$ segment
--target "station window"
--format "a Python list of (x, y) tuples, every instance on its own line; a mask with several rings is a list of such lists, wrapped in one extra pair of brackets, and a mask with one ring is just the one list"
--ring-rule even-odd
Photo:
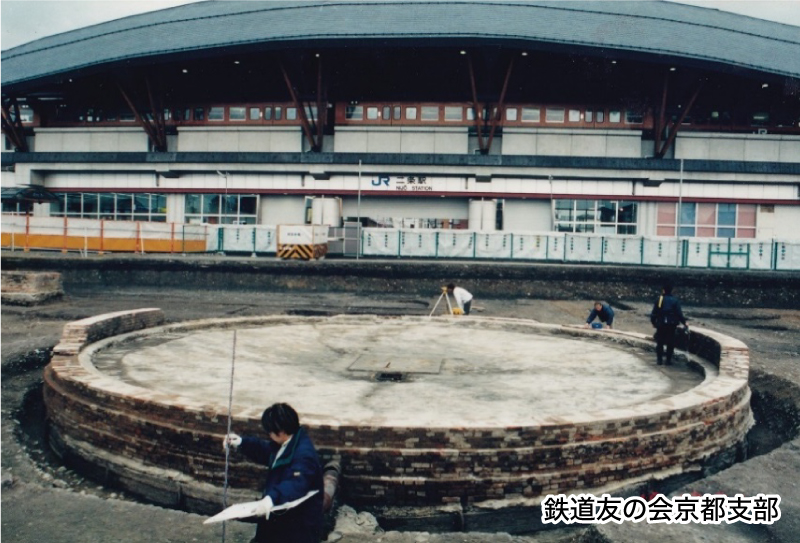
[(346, 119), (351, 120), (363, 120), (363, 106), (359, 105), (348, 105), (346, 108), (345, 115)]
[(569, 109), (568, 114), (568, 121), (571, 122), (580, 122), (581, 118), (580, 110), (576, 109)]
[(224, 107), (213, 106), (215, 107), (209, 107), (208, 118), (209, 121), (224, 121)]
[(256, 107), (250, 107), (248, 111), (248, 119), (252, 121), (257, 120), (259, 120), (261, 116), (261, 112), (260, 108)]
[(625, 122), (628, 124), (643, 124), (643, 114), (641, 111), (631, 110), (625, 110)]
[(466, 230), (468, 227), (468, 220), (464, 219), (432, 218), (415, 218), (378, 216), (370, 219), (370, 225), (379, 228), (418, 229), (449, 229)]
[(605, 117), (604, 112), (603, 110), (598, 110), (596, 113), (596, 122), (598, 123), (602, 123), (605, 121)]
[(378, 120), (379, 118), (379, 108), (376, 106), (371, 106), (367, 108), (366, 112), (367, 116), (367, 120)]
[(637, 203), (629, 201), (597, 200), (558, 199), (553, 202), (553, 213), (555, 220), (554, 230), (562, 232), (576, 232), (636, 235), (637, 229)]
[(421, 121), (439, 121), (439, 106), (421, 106)]
[(563, 123), (565, 119), (565, 108), (547, 107), (546, 112), (545, 119), (547, 123)]
[[(34, 119), (34, 113), (32, 109), (28, 105), (24, 104), (20, 104), (19, 109), (20, 123), (32, 123)], [(12, 119), (15, 120), (16, 114), (13, 107), (11, 110), (12, 115)]]
[(274, 109), (274, 120), (278, 121), (282, 120), (283, 116), (283, 108), (280, 106), (275, 106)]
[(609, 111), (609, 122), (612, 123), (620, 123), (621, 121), (621, 112), (618, 110), (613, 110)]
[(507, 108), (506, 111), (506, 120), (509, 121), (517, 121), (518, 117), (518, 112), (517, 108)]
[(25, 214), (29, 212), (30, 206), (28, 202), (22, 202), (14, 200), (2, 200), (2, 214), (20, 215)]
[(593, 111), (591, 110), (586, 110), (585, 113), (585, 120), (588, 124), (589, 123), (593, 122)]
[(270, 106), (266, 106), (268, 107), (264, 107), (263, 114), (263, 118), (268, 121), (272, 120), (273, 114), (273, 108)]
[(234, 121), (242, 121), (246, 120), (246, 108), (237, 106), (235, 107), (229, 107), (229, 120)]
[(258, 201), (257, 195), (221, 194), (187, 194), (185, 201), (185, 222), (190, 223), (227, 224), (256, 224)]
[(445, 106), (445, 121), (453, 121), (457, 122), (463, 120), (463, 108), (460, 106)]
[(541, 115), (540, 108), (526, 107), (522, 107), (522, 114), (521, 118), (522, 122), (533, 122), (537, 123), (541, 122)]
[(401, 118), (401, 114), (402, 110), (401, 106), (394, 106), (393, 109), (393, 120), (400, 120)]
[[(18, 107), (19, 111), (20, 123), (32, 123), (34, 119), (34, 114), (32, 109), (26, 104), (20, 104)], [(16, 108), (10, 107), (9, 109), (10, 117), (12, 121), (17, 121)]]
[(769, 124), (770, 117), (768, 112), (757, 112), (752, 114), (751, 120), (752, 126), (765, 126)]
[(417, 107), (413, 106), (409, 106), (405, 108), (405, 116), (406, 120), (416, 120), (417, 118)]
[(717, 238), (755, 238), (756, 232), (756, 206), (751, 204), (711, 203), (683, 203), (678, 214), (678, 205), (674, 203), (660, 202), (657, 209), (657, 223), (656, 234), (660, 236), (676, 236), (676, 217), (680, 215), (679, 235), (686, 237)]
[(297, 118), (297, 109), (294, 107), (287, 107), (286, 110), (286, 120), (296, 120)]
[(317, 119), (317, 106), (306, 106), (305, 111), (307, 119), (311, 121), (316, 121)]
[(57, 193), (59, 200), (50, 204), (50, 216), (56, 216), (123, 221), (166, 222), (166, 196), (161, 194), (139, 193)]
[(391, 106), (384, 106), (382, 109), (382, 119), (385, 120), (391, 120), (391, 116), (392, 110)]

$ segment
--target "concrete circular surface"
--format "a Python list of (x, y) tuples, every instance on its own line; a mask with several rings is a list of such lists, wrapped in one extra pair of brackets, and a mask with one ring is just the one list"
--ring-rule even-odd
[(348, 424), (432, 427), (509, 426), (535, 423), (545, 417), (558, 417), (641, 404), (675, 395), (701, 384), (703, 377), (685, 366), (657, 367), (652, 353), (619, 344), (549, 333), (505, 322), (473, 326), (465, 319), (379, 319), (350, 322), (331, 319), (293, 321), (237, 328), (234, 359), (234, 328), (208, 328), (184, 331), (167, 330), (108, 344), (95, 351), (91, 360), (99, 371), (139, 387), (223, 405), (228, 403), (232, 358), (234, 362), (234, 403), (241, 406), (263, 407), (279, 400), (292, 404), (304, 417), (325, 416)]

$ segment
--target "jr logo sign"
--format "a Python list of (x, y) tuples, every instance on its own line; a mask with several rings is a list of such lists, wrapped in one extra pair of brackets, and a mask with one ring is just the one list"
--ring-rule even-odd
[(393, 178), (387, 175), (381, 175), (376, 178), (371, 180), (371, 185), (374, 187), (392, 189), (392, 181), (394, 181), (394, 190), (399, 191), (432, 191), (432, 187), (427, 182), (427, 177), (423, 176), (396, 176)]

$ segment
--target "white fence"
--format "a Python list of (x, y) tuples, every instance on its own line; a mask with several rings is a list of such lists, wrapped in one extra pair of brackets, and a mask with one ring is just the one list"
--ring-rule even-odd
[(549, 232), (543, 233), (447, 231), (403, 229), (367, 228), (362, 231), (362, 255), (369, 257), (399, 257), (515, 260), (684, 267), (774, 270), (800, 270), (800, 242), (775, 240), (674, 238)]
[(120, 221), (57, 217), (39, 217), (3, 214), (2, 219), (2, 247), (14, 250), (38, 249), (89, 252), (205, 252), (217, 244), (213, 227), (206, 225), (129, 221)]
[[(549, 232), (477, 232), (462, 230), (443, 230), (367, 228), (361, 230), (361, 255), (368, 257), (501, 260), (663, 266), (694, 268), (719, 268), (765, 270), (800, 270), (800, 241), (733, 239), (674, 238)], [(269, 225), (220, 225), (163, 223), (2, 215), (2, 247), (8, 249), (53, 249), (65, 251), (98, 252), (184, 253), (213, 252), (255, 254), (275, 254), (277, 250), (277, 227)]]

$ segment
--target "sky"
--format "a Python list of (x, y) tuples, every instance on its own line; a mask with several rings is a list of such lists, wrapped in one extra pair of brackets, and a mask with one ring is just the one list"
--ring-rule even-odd
[[(167, 8), (193, 2), (190, 0), (0, 0), (0, 48), (4, 50), (43, 37), (139, 13)], [(800, 0), (680, 0), (680, 3), (709, 7), (755, 17), (794, 25), (800, 27)]]

